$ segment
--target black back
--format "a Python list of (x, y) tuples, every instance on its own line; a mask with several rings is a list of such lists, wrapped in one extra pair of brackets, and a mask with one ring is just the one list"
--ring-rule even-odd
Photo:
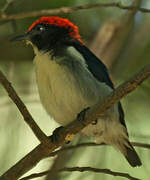
[[(98, 81), (106, 83), (110, 88), (114, 89), (114, 86), (109, 75), (109, 72), (107, 68), (100, 59), (99, 59), (85, 46), (80, 43), (76, 42), (75, 42), (73, 46), (81, 53), (85, 60), (89, 70)], [(122, 106), (120, 102), (118, 104), (119, 117), (121, 124), (122, 124), (126, 127), (125, 121), (124, 118), (124, 114)]]

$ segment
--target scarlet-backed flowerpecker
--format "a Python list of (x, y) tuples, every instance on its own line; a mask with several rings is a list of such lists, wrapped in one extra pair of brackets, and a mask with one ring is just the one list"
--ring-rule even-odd
[[(35, 52), (34, 62), (36, 69), (36, 73), (37, 81), (41, 102), (50, 116), (54, 118), (54, 120), (64, 126), (68, 124), (75, 119), (76, 119), (77, 115), (85, 109), (94, 105), (99, 101), (102, 101), (109, 93), (113, 91), (114, 86), (109, 76), (108, 70), (101, 60), (96, 57), (84, 44), (80, 37), (78, 30), (78, 27), (68, 20), (60, 17), (42, 17), (33, 23), (25, 34), (14, 38), (14, 40), (25, 40), (31, 44)], [(131, 166), (140, 166), (141, 162), (135, 150), (129, 140), (128, 134), (124, 118), (124, 113), (120, 102), (114, 105), (101, 116), (99, 118), (96, 123), (92, 123), (83, 129), (82, 133), (88, 136), (94, 137), (96, 143), (103, 143), (112, 145), (118, 149), (125, 157)]]

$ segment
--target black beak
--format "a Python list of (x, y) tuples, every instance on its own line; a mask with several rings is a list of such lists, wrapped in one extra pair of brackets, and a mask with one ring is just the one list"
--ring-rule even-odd
[(30, 34), (29, 33), (25, 33), (27, 34), (19, 35), (9, 40), (11, 41), (15, 41), (26, 40), (30, 40)]

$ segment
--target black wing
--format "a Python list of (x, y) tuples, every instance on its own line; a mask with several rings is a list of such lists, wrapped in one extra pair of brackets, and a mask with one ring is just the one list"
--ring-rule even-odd
[[(73, 45), (75, 46), (74, 47), (81, 53), (85, 60), (88, 66), (89, 71), (91, 72), (96, 79), (102, 82), (104, 82), (110, 87), (113, 89), (114, 89), (114, 86), (109, 75), (108, 69), (107, 68), (100, 59), (99, 59), (85, 46), (78, 43)], [(124, 114), (123, 109), (120, 102), (118, 104), (119, 117), (121, 124), (122, 124), (126, 127), (125, 121), (124, 118)]]
[(75, 48), (81, 53), (85, 60), (88, 66), (88, 68), (95, 78), (101, 82), (105, 82), (107, 85), (113, 89), (114, 89), (114, 86), (109, 76), (109, 73), (107, 68), (103, 63), (103, 62), (98, 59), (86, 46), (79, 44), (75, 44)]

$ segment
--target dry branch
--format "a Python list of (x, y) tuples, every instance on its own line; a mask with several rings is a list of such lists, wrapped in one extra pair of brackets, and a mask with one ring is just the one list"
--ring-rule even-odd
[[(150, 76), (150, 65), (148, 65), (126, 82), (121, 85), (108, 96), (107, 96), (103, 102), (100, 102), (87, 111), (86, 116), (85, 114), (84, 124), (77, 120), (77, 119), (71, 123), (61, 130), (61, 136), (59, 136), (57, 143), (51, 143), (50, 141), (50, 145), (49, 148), (48, 148), (42, 144), (39, 145), (22, 159), (12, 167), (5, 173), (0, 177), (0, 180), (15, 180), (19, 178), (24, 174), (35, 166), (38, 162), (44, 158), (49, 156), (55, 149), (61, 146), (65, 143), (65, 140), (68, 135), (75, 134), (82, 130), (83, 128), (99, 117), (108, 109), (114, 104), (116, 103), (123, 97), (135, 89), (146, 79)], [(7, 84), (2, 84), (5, 85)]]
[(13, 0), (7, 0), (5, 4), (1, 10), (0, 8), (0, 11), (3, 15), (9, 6), (11, 4), (15, 1)]
[(9, 96), (16, 105), (17, 106), (25, 121), (30, 127), (35, 135), (39, 140), (40, 142), (46, 144), (44, 145), (49, 146), (49, 141), (48, 137), (47, 137), (36, 123), (29, 112), (24, 104), (20, 98), (17, 94), (16, 92), (9, 81), (7, 79), (4, 74), (0, 71), (0, 82), (3, 86), (7, 92)]
[[(111, 18), (102, 25), (103, 26), (100, 25), (99, 29), (92, 42), (90, 46), (90, 49), (100, 58), (109, 69), (113, 66), (114, 62), (118, 59), (118, 57), (122, 51), (127, 41), (130, 40), (130, 35), (133, 30), (135, 21), (135, 17), (138, 12), (137, 10), (132, 10), (134, 11), (126, 11), (125, 14), (124, 12), (120, 18), (116, 18), (115, 20)], [(142, 0), (133, 0), (131, 6), (133, 6), (140, 7)]]
[[(87, 171), (97, 173), (102, 173), (114, 176), (117, 176), (126, 178), (130, 180), (141, 180), (139, 179), (134, 177), (129, 175), (130, 174), (124, 173), (113, 171), (109, 169), (103, 169), (88, 167), (65, 167), (60, 169), (59, 169), (55, 172), (77, 172), (75, 171), (81, 172), (85, 172)], [(49, 171), (42, 171), (44, 172), (32, 174), (23, 178), (19, 179), (22, 180), (29, 180), (34, 178), (41, 177), (48, 174), (49, 173), (51, 172)]]
[[(105, 145), (107, 144), (103, 144), (89, 143), (80, 143), (80, 144), (68, 146), (55, 151), (50, 154), (49, 157), (52, 157), (58, 155), (58, 154), (63, 152), (66, 151), (74, 149), (76, 149), (84, 147), (92, 147), (97, 146), (95, 147)], [(150, 144), (144, 143), (134, 142), (130, 143), (134, 146), (143, 148), (150, 149)]]
[(71, 13), (75, 11), (82, 10), (90, 9), (95, 8), (114, 7), (119, 8), (125, 10), (136, 10), (143, 13), (150, 13), (150, 9), (142, 8), (141, 8), (137, 6), (125, 6), (118, 2), (114, 2), (112, 3), (104, 3), (90, 4), (78, 6), (70, 7), (63, 7), (55, 9), (51, 9), (36, 11), (29, 12), (25, 13), (11, 14), (2, 13), (0, 16), (0, 20), (4, 20), (21, 19), (31, 17), (41, 16), (46, 15), (54, 15), (58, 14)]

